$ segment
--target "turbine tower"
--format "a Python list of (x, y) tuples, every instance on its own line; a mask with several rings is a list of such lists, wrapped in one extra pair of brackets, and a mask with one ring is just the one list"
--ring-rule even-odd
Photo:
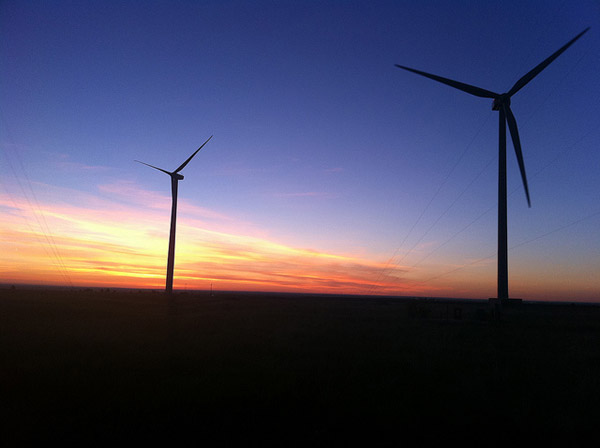
[(528, 204), (531, 208), (529, 193), (520, 141), (516, 121), (510, 107), (511, 97), (521, 89), (543, 70), (585, 33), (590, 29), (588, 27), (518, 80), (508, 92), (500, 94), (474, 86), (396, 64), (396, 67), (412, 72), (450, 86), (475, 96), (493, 99), (492, 109), (499, 111), (499, 164), (498, 189), (498, 297), (500, 302), (509, 300), (508, 287), (507, 221), (507, 194), (506, 171), (506, 124), (508, 124), (522, 179)]
[(179, 173), (191, 160), (208, 142), (213, 137), (211, 136), (208, 140), (201, 145), (192, 155), (175, 170), (171, 172), (137, 160), (134, 160), (137, 162), (168, 174), (171, 178), (172, 202), (169, 243), (165, 291), (167, 294), (171, 294), (173, 289), (173, 280), (174, 264), (175, 246), (176, 224), (177, 203), (178, 185), (178, 181), (183, 180), (184, 176)]

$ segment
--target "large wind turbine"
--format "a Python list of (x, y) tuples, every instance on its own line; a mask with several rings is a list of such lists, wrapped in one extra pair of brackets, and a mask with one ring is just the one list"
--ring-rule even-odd
[(173, 278), (174, 264), (175, 246), (176, 224), (177, 201), (178, 185), (178, 181), (183, 180), (184, 176), (179, 173), (191, 160), (208, 142), (213, 137), (211, 136), (208, 140), (201, 145), (192, 155), (175, 170), (171, 172), (137, 160), (134, 161), (138, 162), (167, 174), (171, 177), (172, 203), (170, 231), (167, 268), (166, 281), (166, 285), (165, 290), (167, 294), (171, 294), (173, 287)]
[(507, 194), (506, 171), (506, 125), (507, 121), (518, 162), (527, 200), (529, 207), (531, 206), (527, 181), (519, 136), (515, 118), (510, 108), (511, 97), (521, 89), (543, 70), (585, 33), (590, 29), (588, 27), (550, 56), (517, 81), (508, 92), (500, 94), (474, 86), (396, 64), (397, 67), (420, 75), (450, 86), (476, 96), (493, 99), (492, 109), (499, 111), (499, 169), (498, 192), (498, 297), (500, 301), (508, 300), (508, 266), (507, 243)]

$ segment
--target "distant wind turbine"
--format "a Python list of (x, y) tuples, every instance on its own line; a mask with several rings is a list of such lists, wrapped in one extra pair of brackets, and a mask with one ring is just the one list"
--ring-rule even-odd
[(510, 98), (528, 83), (551, 63), (585, 33), (590, 29), (588, 27), (550, 56), (517, 81), (507, 93), (499, 94), (474, 86), (396, 64), (396, 67), (412, 72), (458, 89), (475, 96), (494, 99), (492, 109), (499, 111), (499, 169), (498, 192), (498, 296), (500, 302), (508, 300), (508, 266), (507, 243), (507, 194), (506, 171), (506, 125), (507, 121), (518, 162), (528, 204), (531, 208), (529, 193), (521, 147), (517, 126), (515, 118), (510, 108)]
[(177, 207), (178, 181), (183, 180), (184, 176), (179, 173), (191, 160), (208, 142), (213, 137), (211, 136), (208, 140), (201, 145), (193, 154), (174, 171), (170, 172), (138, 160), (134, 160), (137, 162), (168, 174), (171, 178), (172, 200), (170, 231), (167, 268), (166, 281), (166, 285), (165, 290), (167, 294), (171, 294), (173, 287), (174, 258), (175, 252), (176, 219)]

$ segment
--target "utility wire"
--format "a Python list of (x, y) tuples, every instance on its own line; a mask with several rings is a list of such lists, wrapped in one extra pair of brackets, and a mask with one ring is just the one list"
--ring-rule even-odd
[[(495, 204), (483, 212), (454, 234), (441, 244), (427, 254), (411, 267), (419, 266), (423, 261), (447, 244), (482, 218), (484, 216), (493, 210), (497, 207), (497, 201)], [(550, 161), (531, 176), (531, 179), (535, 178), (552, 165), (558, 162), (559, 159), (570, 152), (580, 143), (592, 133), (596, 129), (592, 129), (582, 136), (564, 150), (560, 152)], [(514, 188), (508, 195), (509, 197), (515, 194), (515, 193), (522, 188), (520, 186)]]
[[(15, 170), (13, 165), (6, 151), (4, 151), (8, 165), (18, 185), (36, 221), (38, 226), (45, 238), (47, 245), (42, 244), (46, 253), (50, 255), (50, 258), (54, 257), (56, 266), (59, 272), (67, 283), (71, 286), (73, 286), (68, 270), (61, 256), (54, 239), (38, 201), (31, 183), (19, 154), (15, 151), (14, 153), (19, 163), (22, 172), (27, 182), (29, 188), (30, 194), (28, 194)], [(17, 208), (17, 203), (12, 196), (9, 189), (5, 188), (11, 198), (11, 200)], [(35, 232), (28, 222), (27, 224), (29, 228), (39, 241), (38, 232)], [(0, 108), (0, 120), (4, 122), (2, 110)], [(51, 248), (49, 254), (47, 247)], [(7, 129), (6, 135), (9, 134)]]
[[(593, 217), (600, 215), (600, 209), (590, 214), (564, 225), (558, 227), (552, 230), (509, 247), (509, 250), (513, 250), (519, 247), (526, 245), (555, 233), (573, 226)], [(417, 282), (420, 284), (426, 284), (433, 280), (440, 278), (463, 269), (486, 260), (490, 259), (496, 256), (497, 252), (493, 254), (479, 259), (459, 267), (430, 278), (421, 282)]]
[[(378, 288), (378, 284), (388, 270), (393, 261), (404, 244), (433, 202), (465, 155), (470, 149), (474, 142), (481, 132), (487, 123), (491, 115), (491, 111), (490, 111), (470, 141), (460, 155), (439, 186), (410, 229), (392, 255), (381, 270), (379, 275), (376, 281), (376, 285), (371, 288), (369, 292), (371, 293)], [(405, 258), (406, 254), (402, 259), (394, 264), (399, 264), (401, 260)]]
[[(411, 267), (415, 267), (419, 265), (432, 254), (448, 243), (461, 233), (463, 232), (488, 213), (494, 209), (497, 205), (492, 206), (482, 213), (440, 245), (426, 255)], [(560, 152), (550, 161), (529, 178), (534, 178), (550, 166), (558, 161), (562, 156), (571, 151), (582, 141), (596, 129), (591, 129), (564, 150)], [(555, 88), (550, 91), (535, 110), (526, 120), (522, 128), (526, 126), (533, 116), (540, 110), (542, 105), (550, 98), (557, 89)], [(565, 82), (568, 77), (570, 76), (574, 69), (586, 55), (584, 53), (578, 60), (568, 71), (557, 84), (557, 87)], [(466, 267), (472, 265), (479, 261), (485, 260), (494, 256), (495, 254), (490, 257), (486, 257), (464, 266)], [(434, 226), (441, 218), (450, 209), (446, 209), (439, 218), (435, 221)], [(509, 196), (511, 196), (520, 188), (517, 187), (510, 192)], [(461, 267), (441, 275), (446, 275), (464, 267)], [(452, 203), (451, 207), (457, 202), (458, 198)], [(425, 232), (427, 233), (432, 229), (433, 225)], [(542, 237), (546, 234), (539, 237), (535, 237), (532, 241)], [(459, 199), (464, 193), (464, 189), (459, 196)], [(473, 179), (469, 186), (475, 181)], [(411, 250), (416, 247), (416, 243)], [(481, 171), (477, 177), (481, 175)], [(486, 167), (491, 163), (491, 160)], [(554, 231), (549, 232), (553, 233)]]
[(455, 199), (444, 211), (430, 226), (425, 232), (415, 243), (411, 248), (398, 262), (399, 263), (411, 253), (412, 251), (422, 240), (441, 219), (456, 203), (471, 186), (487, 169), (495, 160), (494, 156), (475, 177), (471, 181), (462, 191)]

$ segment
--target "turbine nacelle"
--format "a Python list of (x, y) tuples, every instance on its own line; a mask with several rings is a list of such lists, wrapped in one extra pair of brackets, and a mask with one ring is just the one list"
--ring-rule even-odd
[(503, 106), (509, 107), (511, 103), (510, 96), (506, 93), (505, 93), (496, 97), (493, 101), (492, 110), (499, 110)]
[(528, 204), (530, 207), (530, 201), (519, 135), (515, 118), (510, 107), (511, 102), (510, 98), (527, 84), (569, 47), (584, 34), (590, 29), (588, 27), (539, 64), (518, 80), (508, 92), (501, 94), (475, 86), (450, 79), (404, 66), (396, 64), (396, 67), (406, 70), (449, 86), (475, 96), (493, 99), (492, 110), (499, 111), (502, 121), (508, 124), (509, 129), (519, 166)]
[(182, 164), (178, 168), (172, 172), (163, 169), (138, 160), (134, 160), (137, 162), (145, 165), (169, 175), (172, 178), (178, 181), (184, 179), (184, 176), (179, 173), (191, 160), (208, 142), (213, 137), (211, 136)]

